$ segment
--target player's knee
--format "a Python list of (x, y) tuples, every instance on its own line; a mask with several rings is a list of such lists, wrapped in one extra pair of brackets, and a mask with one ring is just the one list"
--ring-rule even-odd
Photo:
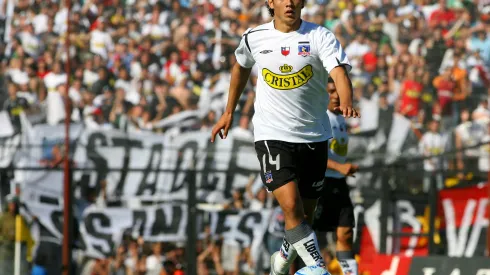
[(304, 213), (300, 199), (298, 198), (291, 197), (283, 201), (282, 205), (281, 203), (282, 209), (286, 217), (286, 219), (304, 219)]
[(353, 240), (353, 229), (351, 228), (343, 227), (337, 229), (337, 242), (341, 243), (345, 245), (351, 245)]

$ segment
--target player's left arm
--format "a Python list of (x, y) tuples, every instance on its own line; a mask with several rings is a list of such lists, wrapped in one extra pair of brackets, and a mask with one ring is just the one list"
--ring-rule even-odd
[(348, 74), (352, 67), (349, 60), (340, 43), (333, 33), (324, 28), (323, 28), (318, 31), (317, 44), (319, 52), (319, 57), (322, 62), (324, 67), (334, 81), (338, 93), (340, 98), (340, 106), (337, 110), (341, 111), (344, 117), (359, 117), (358, 112), (352, 107), (353, 103), (353, 93), (352, 84)]
[(359, 117), (357, 110), (353, 108), (353, 94), (352, 83), (348, 75), (347, 68), (346, 70), (345, 65), (339, 65), (333, 69), (330, 73), (330, 75), (334, 81), (340, 100), (340, 105), (338, 109), (343, 115), (345, 117)]

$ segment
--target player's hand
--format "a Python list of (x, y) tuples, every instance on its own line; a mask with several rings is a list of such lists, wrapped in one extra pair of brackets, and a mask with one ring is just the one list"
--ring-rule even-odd
[(346, 118), (355, 118), (360, 117), (360, 113), (355, 109), (351, 106), (344, 105), (340, 105), (340, 106), (334, 108), (334, 112), (341, 114)]
[[(231, 113), (227, 113), (225, 112), (220, 118), (213, 128), (212, 131), (211, 138), (211, 142), (214, 142), (217, 134), (219, 134), (219, 135), (221, 139), (225, 139), (231, 126), (233, 119), (233, 114)], [(221, 131), (223, 130), (224, 132)]]
[(339, 171), (341, 173), (345, 176), (353, 176), (358, 170), (358, 165), (350, 163), (344, 163), (346, 164), (342, 164), (339, 168), (340, 168)]

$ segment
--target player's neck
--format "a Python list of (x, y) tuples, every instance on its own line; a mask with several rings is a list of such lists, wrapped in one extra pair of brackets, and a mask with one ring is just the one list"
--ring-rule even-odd
[(293, 24), (287, 24), (287, 23), (280, 20), (275, 19), (273, 20), (274, 28), (277, 30), (284, 33), (287, 33), (296, 31), (301, 27), (302, 21), (301, 19), (296, 20)]

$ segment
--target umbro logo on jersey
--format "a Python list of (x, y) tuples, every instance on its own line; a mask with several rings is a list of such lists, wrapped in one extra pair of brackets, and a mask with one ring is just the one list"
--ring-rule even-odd
[(261, 54), (267, 54), (272, 52), (272, 50), (264, 50), (259, 53)]
[(304, 41), (302, 42), (298, 42), (298, 55), (305, 57), (310, 55), (310, 45), (308, 41)]
[(290, 52), (290, 47), (281, 47), (281, 54), (284, 56), (288, 56)]

